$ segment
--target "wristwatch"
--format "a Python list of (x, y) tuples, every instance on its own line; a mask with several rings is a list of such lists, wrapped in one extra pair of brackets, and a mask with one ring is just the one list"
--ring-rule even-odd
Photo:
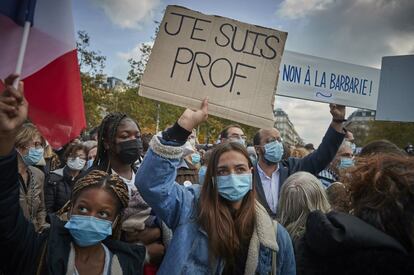
[(333, 122), (338, 123), (342, 123), (347, 121), (347, 119), (332, 119)]

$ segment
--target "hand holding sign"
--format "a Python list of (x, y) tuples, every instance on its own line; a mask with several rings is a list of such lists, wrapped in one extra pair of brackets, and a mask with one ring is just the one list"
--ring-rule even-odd
[(274, 127), (274, 122), (273, 110), (271, 105), (277, 82), (277, 77), (281, 58), (283, 54), (287, 33), (276, 30), (249, 24), (218, 16), (210, 16), (178, 6), (168, 6), (163, 19), (141, 82), (139, 92), (141, 96), (188, 108), (198, 108), (205, 97), (209, 97), (209, 110), (210, 114), (257, 127)]
[(329, 103), (330, 111), (330, 112), (332, 116), (333, 120), (338, 120), (336, 121), (344, 120), (345, 118), (345, 107), (344, 105), (330, 104)]
[(336, 130), (338, 132), (345, 134), (344, 129), (342, 123), (343, 122), (345, 121), (345, 115), (346, 111), (345, 110), (345, 106), (341, 105), (333, 104), (329, 104), (330, 110), (330, 112), (332, 116), (332, 122), (330, 126)]
[(178, 124), (183, 128), (191, 132), (196, 127), (203, 122), (207, 120), (208, 116), (208, 98), (205, 98), (202, 102), (201, 106), (199, 110), (196, 110), (186, 109), (181, 116), (178, 121)]

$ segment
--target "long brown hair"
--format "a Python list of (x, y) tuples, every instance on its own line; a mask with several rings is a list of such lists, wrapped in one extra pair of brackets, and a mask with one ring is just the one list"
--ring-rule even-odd
[(252, 188), (244, 197), (240, 208), (235, 211), (231, 208), (230, 202), (221, 197), (216, 186), (217, 167), (220, 158), (224, 153), (232, 151), (238, 152), (244, 156), (248, 162), (249, 168), (253, 167), (245, 148), (239, 144), (233, 142), (229, 143), (221, 144), (215, 148), (209, 160), (204, 183), (201, 191), (199, 203), (199, 214), (198, 218), (201, 226), (206, 232), (208, 236), (209, 249), (211, 260), (218, 257), (224, 259), (227, 267), (234, 268), (234, 259), (239, 256), (240, 249), (248, 244), (252, 235), (255, 223), (255, 189), (252, 183)]
[(414, 251), (414, 161), (408, 157), (392, 154), (376, 154), (368, 157), (358, 159), (357, 164), (354, 168), (349, 170), (349, 174), (344, 181), (350, 184), (351, 192), (351, 205), (353, 209), (354, 215), (369, 223), (397, 240), (410, 252)]

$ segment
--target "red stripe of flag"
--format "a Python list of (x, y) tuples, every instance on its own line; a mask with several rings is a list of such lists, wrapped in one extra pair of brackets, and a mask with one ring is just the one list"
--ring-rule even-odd
[(37, 126), (42, 135), (46, 138), (53, 148), (58, 148), (64, 145), (78, 136), (86, 126), (84, 107), (79, 68), (77, 60), (77, 52), (76, 49), (59, 57), (40, 70), (24, 79), (25, 95), (29, 103), (29, 117)]

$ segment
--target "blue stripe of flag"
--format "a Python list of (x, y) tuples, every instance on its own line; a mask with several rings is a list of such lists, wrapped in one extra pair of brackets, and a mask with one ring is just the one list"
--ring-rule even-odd
[(0, 0), (0, 13), (10, 18), (18, 24), (23, 26), (26, 21), (29, 21), (33, 25), (34, 12), (36, 4), (36, 0)]

